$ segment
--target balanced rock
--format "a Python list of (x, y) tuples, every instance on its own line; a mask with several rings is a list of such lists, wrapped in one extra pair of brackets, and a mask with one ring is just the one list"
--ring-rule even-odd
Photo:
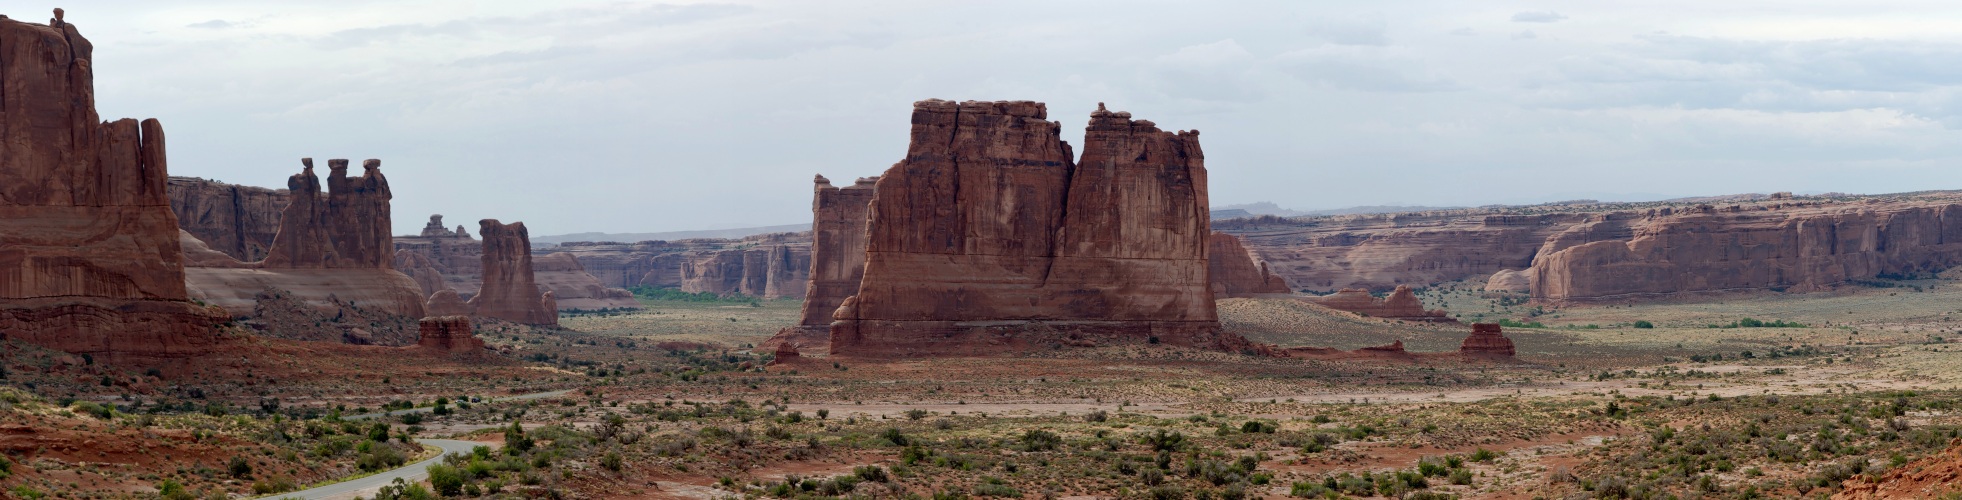
[(191, 303), (186, 290), (178, 226), (166, 194), (167, 172), (164, 132), (155, 119), (101, 121), (93, 106), (92, 45), (73, 25), (55, 19), (50, 27), (0, 17), (0, 102), (0, 337), (113, 361), (155, 364), (205, 354), (220, 342), (213, 326), (226, 320), (222, 312)]
[(479, 233), (483, 241), (482, 254), (483, 284), (481, 290), (468, 302), (478, 315), (532, 325), (553, 326), (558, 325), (556, 306), (549, 291), (542, 293), (535, 280), (528, 232), (522, 221), (506, 225), (495, 219), (482, 219)]
[(1047, 121), (1045, 105), (1028, 101), (993, 102), (928, 100), (915, 103), (907, 158), (880, 175), (871, 205), (864, 275), (858, 292), (834, 313), (830, 349), (833, 354), (870, 355), (960, 354), (990, 353), (1032, 343), (1027, 336), (1044, 332), (1125, 340), (1157, 339), (1170, 344), (1230, 350), (1253, 349), (1245, 339), (1221, 332), (1207, 277), (1208, 219), (1205, 170), (1197, 132), (1162, 132), (1152, 123), (1100, 108), (1090, 118), (1081, 162), (1060, 137), (1060, 123)]
[(1515, 356), (1515, 348), (1513, 342), (1503, 334), (1501, 325), (1493, 323), (1473, 323), (1470, 335), (1462, 341), (1459, 353), (1467, 355), (1509, 357)]
[(1230, 234), (1214, 232), (1209, 236), (1209, 272), (1214, 298), (1249, 297), (1272, 294), (1290, 294), (1292, 291), (1284, 279), (1271, 273), (1266, 263), (1261, 261), (1256, 267), (1254, 256), (1241, 244), (1240, 239)]

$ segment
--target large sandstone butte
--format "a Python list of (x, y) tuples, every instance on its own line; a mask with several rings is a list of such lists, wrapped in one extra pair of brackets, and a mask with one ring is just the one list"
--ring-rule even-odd
[(1288, 294), (1293, 293), (1284, 279), (1271, 273), (1265, 261), (1258, 264), (1236, 236), (1215, 231), (1209, 238), (1209, 270), (1214, 298), (1239, 298), (1275, 294)]
[(1029, 101), (993, 102), (928, 100), (915, 103), (908, 155), (879, 178), (871, 205), (865, 270), (858, 292), (835, 312), (829, 352), (850, 355), (975, 354), (1053, 341), (1031, 336), (1048, 332), (1069, 335), (1071, 341), (1153, 338), (1169, 344), (1232, 350), (1253, 348), (1245, 339), (1221, 333), (1207, 277), (1208, 219), (1205, 170), (1197, 132), (1165, 132), (1149, 122), (1098, 107), (1088, 124), (1082, 161), (1074, 161), (1071, 147), (1060, 139), (1060, 123), (1046, 121), (1046, 105)]
[(167, 170), (164, 133), (156, 119), (100, 121), (93, 104), (92, 44), (58, 14), (47, 26), (0, 18), (0, 207), (0, 337), (120, 362), (148, 363), (187, 358), (208, 352), (219, 342), (213, 325), (225, 321), (221, 312), (191, 303), (186, 292), (177, 223), (166, 195)]
[(557, 326), (557, 308), (552, 293), (548, 291), (542, 293), (535, 281), (528, 231), (522, 222), (504, 224), (495, 219), (482, 219), (479, 234), (483, 238), (482, 253), (483, 285), (481, 289), (468, 303), (477, 315), (533, 325)]
[(830, 325), (834, 314), (843, 301), (857, 292), (864, 272), (869, 205), (875, 192), (877, 177), (858, 178), (851, 186), (835, 187), (822, 174), (814, 177), (813, 224), (808, 286), (805, 291), (799, 324), (786, 328), (761, 345), (766, 350), (790, 343), (792, 352), (799, 348), (828, 351)]
[[(309, 158), (302, 158), (303, 171), (288, 178), (289, 190), (281, 191), (286, 203), (278, 216), (259, 220), (277, 220), (279, 225), (261, 262), (243, 262), (210, 246), (211, 241), (187, 231), (193, 238), (182, 242), (188, 263), (187, 284), (193, 297), (221, 306), (239, 317), (251, 315), (260, 292), (269, 289), (292, 291), (297, 299), (329, 310), (348, 303), (406, 317), (422, 317), (426, 296), (413, 278), (393, 269), (394, 247), (389, 231), (391, 191), (376, 159), (365, 160), (363, 176), (348, 177), (348, 159), (331, 159), (326, 194)], [(210, 203), (189, 203), (202, 198), (193, 191), (172, 196), (187, 201), (182, 208), (193, 208)], [(187, 190), (198, 185), (182, 182), (173, 189)], [(223, 192), (225, 184), (208, 183), (209, 188)]]
[(1815, 291), (1853, 280), (1880, 276), (1930, 274), (1962, 263), (1962, 202), (1897, 199), (1871, 199), (1861, 203), (1781, 203), (1719, 207), (1704, 205), (1684, 210), (1654, 210), (1643, 214), (1621, 213), (1592, 220), (1548, 241), (1531, 267), (1531, 290), (1534, 301), (1552, 304), (1620, 300), (1685, 293), (1756, 289)]
[(1413, 290), (1407, 285), (1400, 285), (1387, 297), (1379, 299), (1362, 289), (1345, 289), (1329, 295), (1302, 299), (1333, 309), (1356, 313), (1370, 317), (1397, 320), (1453, 323), (1457, 321), (1451, 318), (1442, 310), (1426, 310), (1421, 299), (1417, 298)]

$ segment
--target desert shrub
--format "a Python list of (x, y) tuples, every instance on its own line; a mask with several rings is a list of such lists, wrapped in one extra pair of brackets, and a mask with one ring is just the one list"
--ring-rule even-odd
[(1023, 450), (1031, 452), (1050, 451), (1056, 449), (1062, 442), (1062, 438), (1056, 434), (1048, 431), (1037, 429), (1029, 429), (1021, 438)]
[(1173, 452), (1180, 451), (1186, 447), (1185, 435), (1177, 431), (1168, 431), (1160, 427), (1151, 433), (1141, 434), (1141, 441), (1145, 444), (1150, 445), (1154, 451)]
[(903, 414), (910, 420), (920, 420), (927, 416), (928, 412), (922, 409), (909, 409)]
[(244, 479), (249, 477), (252, 471), (252, 468), (248, 460), (241, 456), (234, 456), (228, 461), (227, 468), (228, 473), (234, 478), (239, 479)]
[(889, 481), (889, 477), (885, 469), (875, 465), (859, 466), (854, 469), (854, 475), (860, 479), (866, 481), (883, 483)]
[(444, 464), (435, 464), (427, 467), (430, 483), (437, 493), (446, 496), (456, 496), (462, 493), (462, 488), (465, 481), (463, 473), (455, 467)]
[(624, 465), (622, 456), (616, 451), (609, 451), (601, 459), (600, 464), (603, 468), (616, 473), (621, 471)]
[(1652, 322), (1645, 320), (1638, 320), (1633, 323), (1633, 328), (1644, 329), (1651, 329), (1655, 326)]
[(907, 446), (910, 440), (897, 428), (888, 428), (880, 433), (880, 438), (894, 446)]
[(1108, 420), (1108, 413), (1103, 410), (1094, 410), (1085, 415), (1085, 421), (1090, 422), (1104, 422)]
[(192, 500), (196, 498), (195, 495), (191, 494), (182, 484), (172, 480), (167, 479), (158, 484), (159, 497), (166, 500)]

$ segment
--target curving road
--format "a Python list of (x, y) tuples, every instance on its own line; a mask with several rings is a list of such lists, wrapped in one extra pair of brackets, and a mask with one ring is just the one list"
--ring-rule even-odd
[[(396, 416), (414, 413), (426, 413), (434, 411), (434, 407), (419, 407), (407, 409), (385, 412), (370, 413), (341, 417), (345, 420), (366, 420), (389, 416)], [(491, 402), (516, 401), (557, 397), (572, 392), (570, 389), (527, 394), (497, 398), (492, 398)]]
[(490, 443), (438, 439), (419, 439), (418, 443), (440, 448), (442, 452), (433, 457), (374, 475), (350, 481), (341, 482), (301, 491), (262, 497), (269, 499), (299, 498), (308, 500), (349, 499), (359, 496), (371, 496), (382, 487), (392, 483), (397, 477), (412, 483), (425, 479), (428, 475), (426, 468), (439, 462), (446, 454), (469, 454), (475, 446), (495, 446)]

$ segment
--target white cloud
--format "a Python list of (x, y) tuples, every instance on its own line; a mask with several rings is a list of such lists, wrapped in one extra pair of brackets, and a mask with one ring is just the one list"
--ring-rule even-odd
[(1556, 12), (1548, 11), (1522, 11), (1512, 15), (1510, 19), (1513, 22), (1544, 23), (1552, 23), (1561, 21), (1567, 19), (1567, 17)]

